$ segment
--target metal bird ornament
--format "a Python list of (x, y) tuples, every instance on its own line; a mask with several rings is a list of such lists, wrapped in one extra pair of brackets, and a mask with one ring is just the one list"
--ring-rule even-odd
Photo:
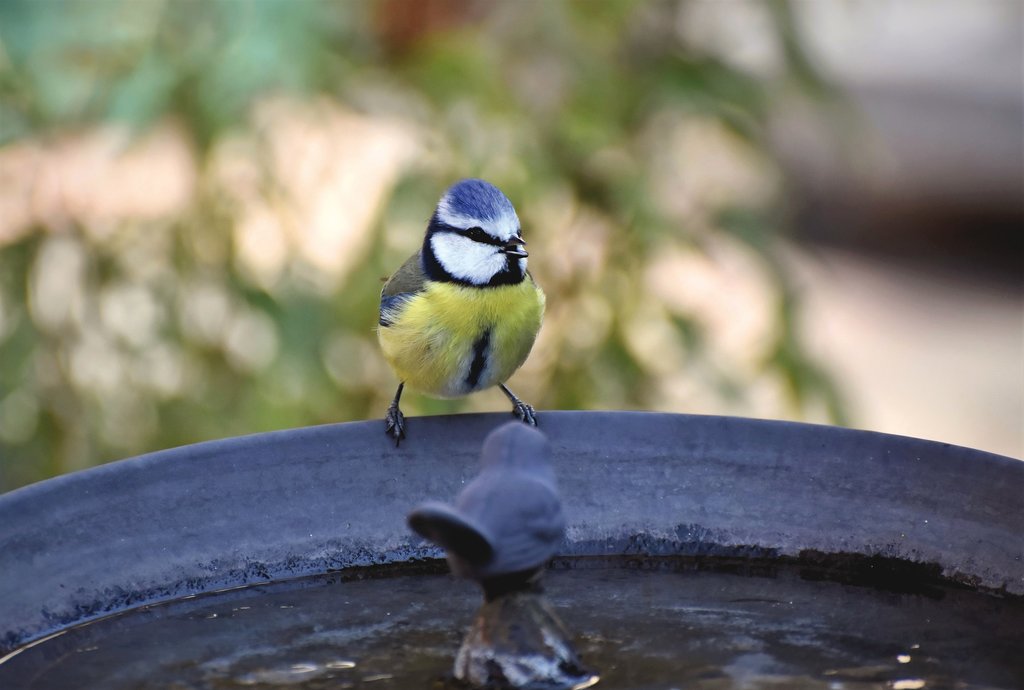
[(479, 582), (489, 596), (532, 578), (554, 554), (565, 530), (565, 521), (550, 458), (549, 443), (540, 431), (512, 421), (498, 428), (485, 439), (481, 455), (481, 472), (461, 492), (453, 505), (430, 501), (415, 509), (407, 519), (413, 531), (445, 548), (453, 573)]
[(548, 560), (555, 554), (566, 527), (551, 461), (548, 441), (542, 432), (512, 421), (498, 428), (483, 441), (480, 474), (460, 492), (454, 505), (428, 501), (411, 512), (407, 522), (415, 532), (444, 548), (453, 573), (479, 582), (486, 598), (459, 650), (454, 667), (455, 677), (474, 686), (493, 688), (585, 688), (597, 682), (598, 677), (582, 665), (569, 640), (568, 633), (540, 591), (539, 579)]

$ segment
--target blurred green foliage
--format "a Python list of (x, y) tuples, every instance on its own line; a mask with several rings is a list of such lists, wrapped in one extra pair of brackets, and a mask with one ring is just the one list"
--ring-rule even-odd
[[(804, 54), (788, 4), (773, 1), (762, 7), (782, 64), (773, 76), (752, 74), (687, 37), (688, 2), (418, 0), (365, 2), (286, 0), (183, 2), (151, 0), (4, 0), (0, 5), (0, 185), (8, 185), (6, 208), (20, 207), (0, 228), (0, 490), (128, 455), (208, 439), (286, 427), (379, 417), (397, 382), (381, 364), (373, 334), (380, 281), (412, 251), (441, 190), (459, 177), (482, 176), (499, 185), (517, 205), (531, 249), (531, 270), (549, 294), (549, 316), (531, 360), (512, 387), (540, 408), (645, 408), (744, 413), (842, 421), (842, 407), (829, 377), (806, 353), (798, 299), (778, 238), (785, 225), (784, 186), (769, 149), (767, 126), (778, 98), (829, 92)], [(293, 110), (307, 129), (338, 117), (341, 154), (332, 159), (337, 175), (378, 176), (379, 200), (343, 265), (334, 267), (284, 241), (271, 273), (254, 272), (238, 230), (252, 203), (285, 217), (301, 199), (303, 154), (277, 138)], [(96, 132), (130, 132), (110, 156), (129, 154), (167, 122), (185, 152), (185, 199), (157, 211), (95, 213), (91, 190), (77, 205), (40, 193), (46, 167)], [(357, 148), (360, 130), (345, 140), (345, 123), (386, 123), (415, 144), (390, 164), (374, 145)], [(505, 408), (503, 397), (484, 393), (458, 402), (406, 396), (409, 414)], [(245, 195), (226, 192), (222, 160), (238, 147), (257, 172), (244, 168)], [(712, 278), (711, 294), (688, 302), (689, 273), (672, 274), (694, 264)], [(755, 310), (761, 324), (738, 345), (722, 346), (730, 324), (748, 317)], [(116, 199), (124, 195), (125, 175), (82, 183)], [(754, 273), (751, 304), (730, 298), (732, 281)], [(163, 189), (143, 158), (126, 182)], [(358, 225), (342, 207), (329, 221), (346, 232)], [(740, 268), (716, 274), (722, 254)], [(263, 116), (260, 103), (292, 104)], [(255, 256), (276, 246), (255, 237)]]

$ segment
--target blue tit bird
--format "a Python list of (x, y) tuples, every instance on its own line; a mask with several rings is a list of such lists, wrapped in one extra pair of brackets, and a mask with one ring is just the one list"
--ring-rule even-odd
[(481, 454), (481, 472), (459, 494), (453, 506), (434, 501), (423, 504), (409, 514), (408, 523), (411, 530), (445, 548), (452, 571), (457, 575), (480, 582), (489, 600), (507, 592), (522, 589), (534, 582), (545, 564), (555, 554), (565, 529), (565, 520), (553, 470), (547, 437), (539, 431), (516, 422), (510, 422), (495, 430), (485, 439)]
[(540, 328), (546, 298), (529, 273), (519, 219), (511, 202), (498, 188), (480, 179), (465, 179), (451, 186), (441, 198), (429, 222), (421, 249), (404, 263), (387, 281), (381, 292), (378, 337), (385, 358), (401, 381), (385, 416), (386, 432), (398, 445), (405, 436), (405, 418), (398, 405), (405, 386), (439, 398), (459, 397), (497, 385), (513, 403), (513, 414), (528, 425), (537, 425), (534, 409), (514, 395), (504, 383), (525, 362)]

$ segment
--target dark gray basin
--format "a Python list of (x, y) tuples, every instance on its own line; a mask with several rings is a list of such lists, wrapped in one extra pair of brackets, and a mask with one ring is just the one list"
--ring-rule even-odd
[[(505, 413), (410, 419), (409, 439), (397, 450), (384, 435), (381, 421), (340, 424), (268, 433), (166, 450), (53, 479), (0, 496), (0, 655), (72, 625), (141, 605), (227, 588), (341, 569), (440, 558), (440, 552), (411, 535), (404, 523), (407, 510), (427, 498), (450, 499), (475, 472), (480, 444), (487, 433), (509, 418)], [(801, 563), (882, 580), (940, 581), (1011, 595), (1024, 595), (1024, 462), (937, 442), (822, 426), (721, 417), (620, 412), (544, 412), (540, 427), (549, 435), (569, 523), (562, 556), (671, 555)]]

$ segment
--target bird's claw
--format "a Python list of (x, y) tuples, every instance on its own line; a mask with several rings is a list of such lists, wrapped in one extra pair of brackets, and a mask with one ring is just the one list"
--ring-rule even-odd
[(401, 440), (405, 438), (405, 417), (397, 405), (393, 404), (388, 407), (385, 417), (386, 434), (394, 439), (397, 448), (400, 444)]
[(513, 415), (526, 424), (534, 427), (538, 426), (537, 418), (534, 408), (530, 405), (520, 400), (518, 400), (513, 407)]

